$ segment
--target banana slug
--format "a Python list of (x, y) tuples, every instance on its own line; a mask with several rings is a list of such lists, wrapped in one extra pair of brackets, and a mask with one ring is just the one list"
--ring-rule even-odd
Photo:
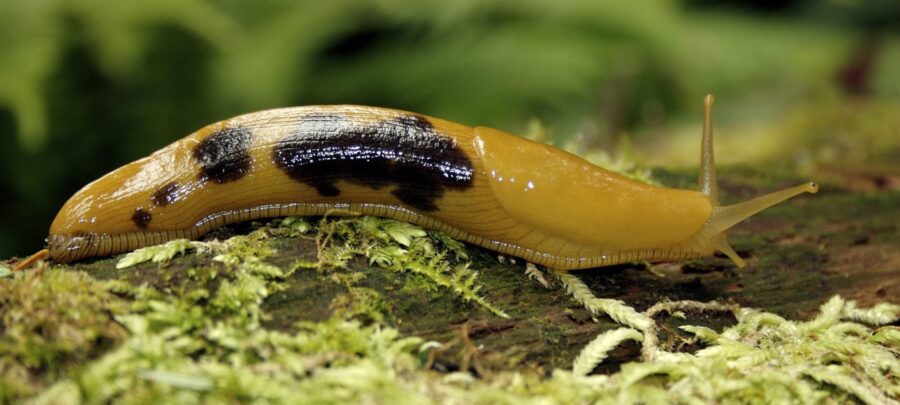
[(734, 205), (719, 206), (714, 164), (711, 120), (712, 96), (706, 96), (699, 192), (646, 185), (603, 169), (565, 151), (489, 128), (468, 126), (398, 110), (359, 106), (309, 106), (260, 111), (211, 124), (145, 157), (117, 169), (84, 187), (66, 202), (51, 225), (48, 242), (51, 259), (58, 263), (119, 253), (179, 238), (193, 239), (226, 224), (262, 218), (296, 215), (321, 215), (337, 209), (407, 221), (498, 252), (557, 269), (582, 269), (626, 262), (680, 260), (723, 252), (741, 268), (745, 265), (726, 240), (726, 230), (759, 211), (804, 192), (816, 193), (817, 184), (807, 183)]

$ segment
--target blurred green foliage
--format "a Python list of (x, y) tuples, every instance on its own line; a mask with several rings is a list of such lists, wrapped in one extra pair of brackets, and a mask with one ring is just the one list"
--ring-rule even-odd
[(876, 2), (879, 13), (840, 1), (825, 2), (821, 7), (793, 7), (790, 13), (760, 15), (665, 0), (635, 2), (472, 0), (429, 2), (394, 0), (321, 2), (317, 1), (154, 0), (119, 2), (95, 0), (0, 1), (0, 148), (6, 152), (0, 168), (4, 197), (0, 203), (0, 257), (38, 250), (56, 210), (78, 188), (117, 166), (147, 154), (207, 124), (245, 112), (291, 105), (342, 103), (367, 104), (411, 110), (472, 125), (489, 125), (520, 133), (534, 117), (546, 124), (559, 143), (579, 132), (589, 146), (614, 146), (621, 135), (678, 121), (679, 114), (688, 111), (696, 122), (702, 95), (710, 91), (733, 100), (746, 117), (764, 116), (799, 100), (837, 97), (836, 75), (860, 40), (876, 29), (886, 31), (877, 69), (872, 72), (870, 97), (899, 97), (900, 45), (889, 23), (871, 16), (891, 16), (897, 9), (890, 0)]

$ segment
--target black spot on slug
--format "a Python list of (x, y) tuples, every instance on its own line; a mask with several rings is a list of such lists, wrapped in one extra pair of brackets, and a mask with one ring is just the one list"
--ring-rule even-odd
[(252, 158), (249, 152), (249, 148), (251, 141), (251, 135), (249, 129), (239, 126), (233, 126), (218, 130), (201, 141), (193, 150), (193, 156), (201, 164), (201, 171), (198, 178), (203, 182), (210, 180), (220, 184), (237, 180), (250, 171), (252, 164)]
[(376, 190), (395, 185), (392, 194), (405, 204), (424, 211), (437, 210), (436, 202), (447, 189), (461, 190), (471, 186), (474, 173), (472, 163), (452, 138), (438, 133), (427, 118), (416, 115), (403, 115), (394, 119), (376, 123), (358, 122), (334, 115), (308, 115), (302, 119), (297, 130), (285, 137), (273, 150), (274, 163), (295, 180), (315, 188), (320, 195), (331, 197), (339, 195), (340, 191), (336, 184), (340, 180), (365, 186)]
[(412, 128), (419, 131), (428, 132), (434, 132), (434, 128), (432, 123), (426, 118), (422, 116), (418, 115), (402, 115), (395, 120), (399, 125), (408, 128)]
[(173, 203), (179, 200), (182, 189), (180, 185), (176, 182), (170, 182), (165, 185), (153, 193), (150, 197), (152, 203), (157, 206), (165, 206)]
[(148, 225), (152, 219), (152, 215), (147, 211), (139, 207), (135, 211), (131, 218), (132, 220), (139, 229), (146, 229)]

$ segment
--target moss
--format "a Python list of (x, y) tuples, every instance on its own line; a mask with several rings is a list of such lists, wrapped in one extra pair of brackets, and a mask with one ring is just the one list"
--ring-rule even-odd
[[(370, 265), (376, 265), (392, 272), (409, 274), (414, 276), (402, 285), (404, 289), (434, 291), (438, 288), (445, 288), (467, 301), (473, 302), (498, 316), (509, 317), (505, 313), (486, 301), (479, 293), (481, 287), (477, 284), (478, 274), (461, 261), (468, 258), (463, 245), (440, 233), (428, 232), (411, 224), (385, 219), (366, 216), (321, 221), (316, 241), (320, 261), (317, 267), (318, 271), (331, 272), (333, 279), (350, 289), (365, 275), (358, 273), (341, 273), (338, 269), (346, 269), (349, 261), (356, 256), (366, 256)], [(384, 305), (369, 305), (364, 303), (355, 307), (377, 308)], [(377, 301), (379, 295), (368, 293), (367, 295)], [(377, 319), (381, 315), (369, 314)]]
[(116, 265), (116, 269), (122, 269), (131, 267), (137, 264), (149, 261), (156, 263), (167, 262), (177, 255), (182, 254), (195, 247), (191, 242), (185, 239), (177, 239), (160, 245), (152, 246), (138, 249), (125, 255)]
[[(900, 305), (884, 303), (859, 313), (855, 303), (836, 296), (820, 307), (820, 314), (809, 322), (793, 322), (774, 314), (738, 306), (688, 301), (660, 303), (641, 314), (621, 305), (597, 306), (600, 301), (580, 281), (564, 274), (561, 279), (575, 299), (594, 312), (602, 312), (627, 325), (636, 325), (638, 329), (622, 328), (602, 333), (583, 350), (574, 363), (574, 375), (585, 375), (601, 363), (611, 350), (626, 339), (641, 340), (644, 362), (625, 364), (620, 372), (600, 380), (597, 388), (622, 402), (641, 402), (650, 396), (665, 394), (666, 401), (682, 403), (725, 402), (749, 403), (796, 402), (818, 402), (830, 397), (848, 399), (852, 397), (865, 403), (885, 403), (900, 396), (900, 384), (895, 380), (900, 363), (895, 353), (900, 343), (891, 326), (876, 329), (850, 320), (859, 320), (877, 326), (900, 321)], [(693, 354), (679, 352), (659, 345), (656, 323), (646, 324), (647, 319), (664, 312), (685, 316), (681, 311), (724, 311), (733, 313), (739, 322), (719, 333), (705, 327), (686, 325), (679, 327), (709, 345)], [(879, 338), (890, 334), (893, 338)]]
[(336, 317), (348, 319), (353, 318), (365, 320), (371, 322), (383, 322), (386, 315), (392, 315), (392, 305), (388, 302), (376, 291), (370, 288), (353, 286), (348, 288), (347, 292), (337, 295), (332, 301), (329, 307), (333, 312)]
[[(847, 277), (822, 271), (839, 249), (864, 245), (875, 250), (896, 239), (896, 217), (889, 210), (896, 202), (898, 193), (857, 196), (826, 193), (813, 199), (792, 202), (741, 227), (731, 236), (743, 255), (752, 259), (747, 269), (735, 271), (723, 257), (698, 260), (687, 266), (632, 265), (545, 278), (543, 285), (518, 266), (497, 263), (496, 254), (408, 225), (364, 217), (274, 220), (267, 226), (221, 241), (191, 242), (191, 251), (154, 264), (149, 261), (114, 271), (115, 260), (105, 259), (75, 266), (93, 271), (92, 276), (59, 268), (48, 269), (26, 288), (48, 289), (46, 277), (77, 277), (86, 286), (69, 294), (101, 294), (113, 301), (94, 305), (91, 314), (120, 329), (118, 340), (99, 338), (86, 352), (61, 352), (56, 368), (30, 368), (13, 356), (0, 356), (6, 401), (16, 402), (27, 398), (59, 402), (288, 402), (299, 397), (312, 401), (516, 403), (655, 402), (873, 402), (897, 400), (898, 328), (875, 325), (897, 322), (897, 306), (884, 303), (869, 308), (837, 297), (813, 312)], [(0, 276), (0, 286), (25, 289), (26, 274)], [(512, 317), (504, 320), (458, 291), (466, 290)], [(823, 211), (823, 218), (801, 227), (783, 219)], [(853, 237), (830, 237), (853, 229)], [(728, 304), (704, 302), (722, 296)], [(725, 287), (741, 283), (738, 293)], [(56, 337), (51, 346), (66, 343)]]
[(121, 342), (126, 336), (125, 330), (113, 319), (112, 312), (121, 311), (127, 303), (109, 291), (114, 287), (112, 283), (98, 282), (85, 273), (46, 269), (25, 273), (19, 273), (0, 281), (0, 382), (0, 403), (39, 392), (45, 381), (51, 381), (71, 374), (83, 363), (97, 356), (105, 350)]
[[(695, 302), (673, 302), (654, 305), (641, 312), (618, 301), (597, 298), (577, 277), (562, 273), (559, 282), (598, 318), (607, 314), (628, 327), (599, 332), (594, 342), (585, 342), (572, 372), (557, 368), (549, 378), (541, 373), (513, 371), (530, 354), (515, 350), (504, 352), (507, 370), (491, 370), (483, 367), (484, 356), (470, 338), (480, 332), (477, 323), (465, 323), (452, 340), (441, 343), (405, 336), (397, 329), (385, 326), (383, 316), (395, 316), (384, 293), (418, 293), (421, 281), (433, 279), (418, 272), (390, 269), (406, 255), (390, 251), (389, 246), (426, 255), (432, 249), (442, 261), (465, 256), (465, 250), (453, 254), (452, 242), (404, 227), (394, 228), (363, 218), (333, 220), (331, 242), (353, 234), (353, 240), (367, 240), (372, 245), (341, 245), (334, 248), (372, 252), (389, 249), (382, 262), (390, 271), (361, 272), (352, 265), (345, 269), (310, 264), (305, 260), (281, 267), (268, 262), (274, 253), (269, 235), (280, 231), (263, 229), (222, 242), (196, 244), (197, 250), (215, 258), (210, 265), (177, 267), (171, 279), (155, 286), (95, 280), (83, 273), (53, 269), (1, 278), (5, 299), (18, 298), (2, 308), (55, 308), (40, 326), (70, 316), (69, 305), (86, 309), (77, 322), (96, 318), (98, 331), (120, 330), (114, 337), (93, 338), (93, 355), (55, 347), (67, 339), (51, 334), (54, 352), (70, 365), (67, 371), (51, 375), (27, 368), (23, 358), (4, 354), (4, 382), (32, 382), (30, 390), (5, 391), (7, 401), (31, 397), (42, 402), (289, 402), (298, 398), (323, 403), (362, 401), (401, 403), (459, 402), (472, 403), (669, 402), (746, 402), (852, 400), (875, 402), (900, 396), (894, 376), (900, 367), (894, 354), (900, 347), (896, 326), (871, 327), (897, 321), (900, 308), (886, 303), (869, 309), (835, 297), (821, 308), (819, 316), (808, 322), (790, 321), (776, 314), (730, 305)], [(267, 328), (267, 302), (307, 277), (325, 278), (337, 288), (331, 298), (332, 312), (317, 322), (297, 322), (277, 329)], [(608, 375), (590, 375), (593, 369), (607, 370), (605, 358), (621, 348), (622, 339), (639, 339), (643, 362), (626, 362)], [(481, 378), (468, 373), (429, 371), (438, 352), (456, 352), (463, 370), (474, 369)], [(726, 310), (737, 321), (718, 330), (692, 323), (697, 314)], [(518, 319), (543, 344), (568, 339), (553, 328), (541, 329), (542, 319)], [(663, 315), (683, 317), (679, 335), (664, 339)], [(119, 270), (125, 274), (153, 271), (166, 262)], [(7, 333), (18, 345), (26, 335)], [(34, 327), (16, 317), (16, 328)], [(551, 294), (544, 286), (533, 282), (535, 290)], [(429, 288), (454, 291), (441, 284)], [(359, 236), (360, 229), (378, 236)], [(173, 260), (191, 262), (191, 256)], [(491, 272), (491, 278), (509, 275)], [(63, 286), (70, 296), (58, 293)]]

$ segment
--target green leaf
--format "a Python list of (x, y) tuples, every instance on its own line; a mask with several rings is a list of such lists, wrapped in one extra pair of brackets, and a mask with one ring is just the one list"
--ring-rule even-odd
[(146, 380), (167, 385), (172, 387), (196, 391), (210, 391), (213, 387), (213, 381), (207, 378), (199, 376), (158, 370), (149, 370), (138, 373), (140, 377)]
[(634, 340), (639, 341), (643, 340), (643, 336), (639, 331), (629, 328), (621, 328), (605, 332), (599, 335), (588, 344), (579, 354), (576, 358), (573, 365), (573, 374), (583, 376), (589, 373), (607, 357), (610, 351), (626, 340)]
[(382, 228), (390, 237), (398, 243), (404, 246), (410, 246), (414, 238), (421, 238), (426, 236), (427, 234), (423, 229), (411, 224), (405, 222), (391, 221), (385, 221)]
[(711, 343), (716, 341), (719, 335), (713, 330), (709, 328), (701, 326), (689, 325), (683, 325), (678, 328), (693, 334), (699, 339), (705, 342)]
[(185, 239), (177, 239), (158, 245), (138, 249), (132, 252), (127, 254), (117, 262), (116, 269), (124, 269), (144, 262), (151, 261), (155, 263), (159, 263), (168, 261), (178, 254), (183, 254), (185, 251), (195, 249), (191, 242)]

